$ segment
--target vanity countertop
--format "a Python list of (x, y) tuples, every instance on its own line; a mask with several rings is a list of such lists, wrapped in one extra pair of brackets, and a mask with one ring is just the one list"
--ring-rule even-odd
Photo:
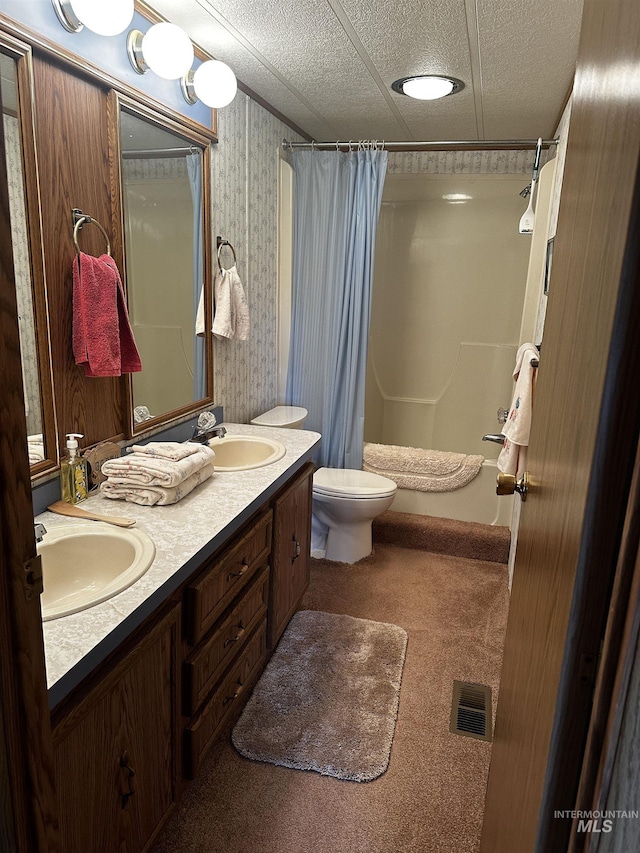
[[(180, 586), (197, 568), (235, 533), (251, 515), (272, 497), (281, 487), (309, 458), (321, 435), (315, 432), (225, 423), (228, 434), (254, 435), (274, 438), (286, 446), (286, 454), (281, 460), (257, 469), (235, 472), (218, 472), (178, 503), (170, 506), (147, 507), (94, 495), (82, 503), (82, 508), (98, 513), (136, 518), (138, 528), (148, 534), (156, 546), (155, 558), (149, 570), (132, 586), (110, 599), (78, 613), (43, 623), (44, 646), (50, 707), (54, 707)], [(49, 529), (71, 523), (71, 519), (47, 511), (35, 518)]]

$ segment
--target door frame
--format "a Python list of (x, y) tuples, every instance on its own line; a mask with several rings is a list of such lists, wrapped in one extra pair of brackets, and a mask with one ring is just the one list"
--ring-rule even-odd
[(47, 692), (42, 625), (39, 595), (25, 595), (25, 564), (36, 555), (27, 437), (20, 351), (3, 126), (0, 122), (0, 386), (4, 390), (0, 415), (0, 510), (2, 521), (0, 532), (0, 720), (3, 739), (0, 749), (0, 839), (2, 850), (60, 852), (54, 780), (53, 746)]

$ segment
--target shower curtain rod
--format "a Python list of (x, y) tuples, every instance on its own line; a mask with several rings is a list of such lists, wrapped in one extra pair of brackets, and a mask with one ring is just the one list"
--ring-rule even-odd
[[(431, 150), (478, 150), (535, 149), (538, 143), (538, 139), (502, 140), (427, 141), (405, 142), (386, 142), (382, 140), (358, 140), (327, 142), (293, 142), (283, 138), (282, 144), (283, 150), (299, 150), (303, 149), (322, 150), (344, 149), (351, 150), (367, 149), (376, 150), (410, 151)], [(542, 147), (547, 148), (558, 143), (559, 139), (542, 139)]]

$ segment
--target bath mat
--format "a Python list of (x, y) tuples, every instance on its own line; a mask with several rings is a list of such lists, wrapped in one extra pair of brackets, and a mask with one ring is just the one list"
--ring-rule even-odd
[(399, 487), (426, 492), (444, 492), (456, 490), (468, 484), (477, 476), (484, 461), (484, 456), (451, 452), (365, 442), (363, 452), (363, 470), (384, 476), (394, 481)]
[(387, 769), (395, 726), (407, 640), (407, 633), (399, 626), (346, 616), (315, 611), (299, 611), (292, 619), (232, 733), (232, 743), (243, 757), (301, 770), (311, 770), (345, 780), (364, 782), (374, 780)]

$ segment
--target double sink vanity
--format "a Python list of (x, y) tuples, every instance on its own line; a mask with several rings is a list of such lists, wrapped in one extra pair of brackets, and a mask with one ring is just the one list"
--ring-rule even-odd
[[(56, 782), (64, 850), (84, 852), (88, 849), (141, 851), (149, 848), (188, 779), (195, 775), (208, 749), (237, 714), (296, 608), (309, 580), (312, 468), (309, 458), (321, 436), (312, 432), (227, 424), (228, 437), (220, 441), (214, 476), (176, 505), (151, 508), (92, 496), (84, 505), (89, 511), (136, 519), (134, 530), (143, 532), (156, 549), (151, 564), (133, 583), (100, 603), (42, 624), (54, 741)], [(87, 587), (87, 572), (100, 562), (101, 534), (105, 532), (102, 549), (109, 549), (108, 535), (130, 532), (85, 520), (72, 527), (95, 531), (89, 547), (83, 549), (77, 536), (79, 587)], [(42, 545), (69, 521), (47, 511), (37, 518), (47, 529)], [(46, 596), (47, 561), (42, 557)]]

